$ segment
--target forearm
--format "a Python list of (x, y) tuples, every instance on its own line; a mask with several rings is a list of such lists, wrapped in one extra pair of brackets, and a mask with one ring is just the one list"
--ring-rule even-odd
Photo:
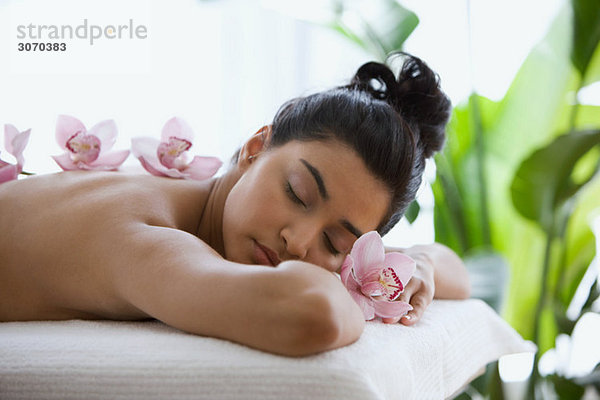
[[(207, 327), (206, 321), (189, 325), (189, 331), (227, 339), (266, 351), (291, 356), (298, 356), (321, 352), (350, 344), (359, 338), (364, 327), (362, 312), (353, 301), (337, 277), (319, 267), (300, 262), (292, 262), (284, 263), (277, 268), (239, 264), (226, 262), (227, 283), (221, 283), (221, 288), (225, 293), (221, 297), (217, 292), (219, 310), (215, 313), (211, 313), (212, 319), (209, 330), (203, 332)], [(197, 303), (206, 301), (205, 295), (190, 301)], [(189, 315), (180, 315), (180, 321), (189, 321)]]
[(419, 264), (426, 269), (429, 265), (433, 270), (433, 276), (435, 288), (434, 297), (441, 299), (464, 299), (470, 297), (470, 284), (468, 274), (465, 266), (462, 260), (450, 248), (438, 243), (413, 246), (409, 248), (391, 248), (386, 250), (391, 251), (399, 251), (413, 258)]
[(228, 262), (195, 237), (173, 229), (145, 226), (127, 237), (131, 239), (125, 253), (110, 261), (118, 266), (116, 280), (120, 297), (144, 313), (179, 329), (196, 334), (226, 339), (270, 352), (293, 356), (310, 354), (350, 344), (361, 336), (364, 325), (362, 313), (336, 276), (318, 266), (298, 261), (282, 262), (277, 268)]

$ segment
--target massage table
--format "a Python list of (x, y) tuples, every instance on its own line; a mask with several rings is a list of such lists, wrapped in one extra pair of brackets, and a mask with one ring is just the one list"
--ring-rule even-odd
[(506, 354), (535, 351), (535, 345), (524, 340), (484, 302), (474, 299), (464, 300), (434, 300), (418, 323), (409, 328), (400, 324), (387, 325), (378, 320), (366, 322), (365, 331), (357, 342), (345, 347), (310, 356), (293, 358), (270, 354), (228, 341), (185, 333), (155, 320), (136, 322), (68, 320), (63, 321), (9, 322), (0, 323), (0, 399), (203, 399), (218, 400), (251, 399), (329, 400), (440, 399), (451, 398), (482, 372), (487, 364)]

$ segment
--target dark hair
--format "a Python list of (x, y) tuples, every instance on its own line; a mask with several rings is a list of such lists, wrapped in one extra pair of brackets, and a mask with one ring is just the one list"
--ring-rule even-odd
[(419, 58), (403, 53), (395, 53), (394, 56), (401, 55), (405, 58), (398, 79), (387, 65), (371, 62), (362, 65), (348, 85), (288, 101), (279, 110), (273, 120), (270, 146), (277, 147), (293, 140), (319, 140), (336, 139), (348, 145), (356, 151), (364, 161), (369, 171), (389, 188), (392, 198), (389, 210), (384, 220), (380, 222), (377, 231), (382, 235), (386, 234), (401, 218), (409, 204), (413, 201), (421, 182), (426, 159), (442, 148), (445, 138), (445, 127), (449, 119), (451, 107), (450, 101), (440, 88), (438, 76)]

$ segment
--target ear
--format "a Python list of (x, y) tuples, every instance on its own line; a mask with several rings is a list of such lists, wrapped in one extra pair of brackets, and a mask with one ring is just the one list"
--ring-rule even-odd
[(240, 168), (246, 168), (264, 151), (268, 148), (271, 139), (272, 131), (271, 125), (266, 125), (261, 128), (246, 141), (240, 150), (237, 163)]

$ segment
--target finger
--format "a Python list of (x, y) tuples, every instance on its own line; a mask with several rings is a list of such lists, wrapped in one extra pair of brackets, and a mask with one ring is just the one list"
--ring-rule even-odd
[(417, 292), (418, 287), (418, 283), (416, 283), (416, 280), (411, 280), (404, 289), (404, 291), (398, 296), (397, 300), (409, 303), (413, 293)]
[(424, 311), (429, 303), (425, 294), (421, 293), (417, 293), (411, 298), (410, 303), (413, 308), (408, 314), (401, 319), (401, 323), (408, 326), (413, 325), (421, 318)]
[(395, 317), (391, 318), (382, 318), (382, 321), (387, 324), (394, 324), (398, 322), (401, 318), (399, 317)]

